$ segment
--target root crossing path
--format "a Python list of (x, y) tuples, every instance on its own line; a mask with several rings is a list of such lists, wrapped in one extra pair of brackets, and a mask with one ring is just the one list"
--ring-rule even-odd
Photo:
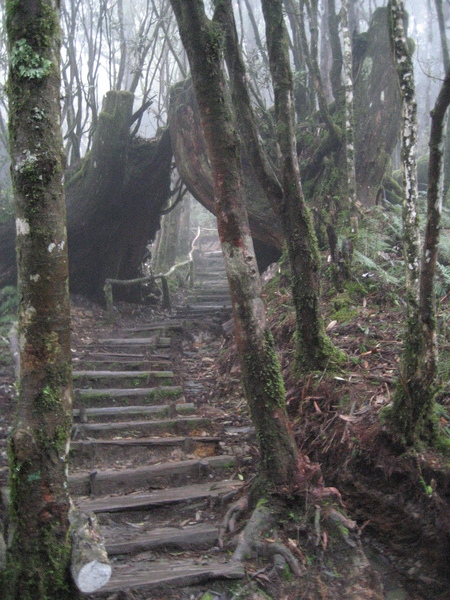
[(226, 430), (199, 410), (194, 393), (202, 385), (192, 381), (185, 382), (179, 367), (183, 360), (195, 360), (195, 354), (181, 342), (188, 329), (194, 329), (199, 320), (212, 326), (230, 317), (230, 304), (222, 259), (219, 253), (212, 252), (199, 259), (196, 269), (196, 285), (186, 303), (173, 314), (136, 324), (136, 319), (120, 318), (115, 326), (88, 339), (88, 343), (81, 337), (74, 346), (74, 424), (70, 455), (69, 485), (74, 504), (84, 512), (96, 514), (112, 566), (112, 577), (106, 585), (88, 598), (126, 599), (171, 598), (185, 597), (185, 588), (196, 586), (196, 594), (213, 586), (219, 580), (241, 580), (244, 576), (243, 566), (230, 560), (230, 554), (220, 550), (218, 541), (220, 521), (227, 507), (240, 491), (242, 483), (236, 475), (236, 460), (232, 452), (223, 452)]

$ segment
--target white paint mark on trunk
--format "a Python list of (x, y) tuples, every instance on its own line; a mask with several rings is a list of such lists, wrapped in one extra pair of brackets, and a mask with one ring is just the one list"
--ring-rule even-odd
[(16, 231), (17, 235), (28, 235), (30, 232), (30, 228), (29, 223), (25, 220), (17, 217), (16, 222)]

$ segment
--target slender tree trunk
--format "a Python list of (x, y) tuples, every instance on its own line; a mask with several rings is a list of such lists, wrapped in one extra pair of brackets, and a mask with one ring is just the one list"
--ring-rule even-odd
[[(446, 74), (450, 66), (450, 54), (448, 44), (443, 7), (443, 0), (435, 0), (440, 36), (444, 71)], [(446, 199), (450, 186), (450, 120), (447, 120), (447, 130), (445, 140), (444, 163), (443, 172), (444, 170), (443, 194)]]
[(307, 206), (303, 196), (296, 150), (295, 121), (292, 74), (290, 67), (286, 30), (281, 0), (261, 0), (266, 24), (266, 34), (269, 58), (275, 97), (275, 107), (280, 155), (280, 176), (283, 195), (281, 200), (279, 213), (286, 237), (292, 274), (293, 301), (296, 309), (299, 365), (305, 370), (323, 368), (332, 360), (338, 358), (338, 354), (325, 333), (320, 304), (320, 262), (316, 238)]
[(330, 80), (335, 101), (338, 107), (343, 106), (343, 99), (344, 93), (341, 76), (343, 60), (342, 49), (339, 37), (339, 26), (341, 18), (336, 13), (335, 0), (327, 0), (328, 18), (328, 26), (331, 50), (332, 50), (332, 64), (330, 72)]
[(10, 144), (16, 217), (18, 268), (19, 307), (20, 383), (16, 419), (10, 441), (10, 474), (12, 542), (8, 555), (1, 597), (10, 600), (36, 600), (63, 599), (71, 597), (69, 579), (70, 544), (68, 534), (67, 452), (70, 438), (72, 403), (67, 243), (63, 186), (64, 160), (60, 127), (59, 24), (59, 3), (55, 0), (26, 0), (19, 2), (9, 0), (6, 8), (10, 66), (8, 86)]
[(431, 114), (430, 151), (428, 179), (427, 208), (427, 220), (421, 265), (419, 304), (423, 339), (420, 372), (424, 388), (436, 388), (435, 381), (438, 357), (436, 326), (435, 273), (439, 245), (440, 227), (443, 197), (443, 167), (445, 117), (450, 101), (450, 64), (446, 76)]
[(270, 486), (289, 486), (298, 483), (297, 451), (294, 439), (287, 425), (284, 386), (277, 357), (273, 347), (273, 340), (266, 326), (265, 308), (261, 296), (260, 281), (245, 207), (239, 139), (235, 128), (230, 104), (227, 97), (222, 61), (223, 38), (220, 25), (206, 17), (202, 0), (171, 0), (178, 23), (182, 40), (190, 62), (193, 82), (201, 117), (203, 131), (211, 164), (219, 231), (226, 267), (232, 301), (237, 344), (241, 362), (244, 385), (252, 417), (256, 427), (260, 450), (262, 475)]
[(402, 100), (402, 134), (401, 145), (403, 184), (403, 238), (405, 270), (405, 296), (407, 304), (407, 313), (403, 355), (399, 370), (399, 380), (390, 417), (391, 428), (397, 431), (408, 445), (412, 445), (420, 439), (430, 439), (432, 405), (434, 401), (434, 391), (429, 387), (425, 388), (422, 377), (421, 358), (423, 354), (423, 341), (419, 307), (419, 280), (420, 276), (419, 253), (419, 234), (417, 210), (417, 172), (415, 154), (417, 139), (417, 112), (412, 61), (407, 42), (405, 28), (405, 12), (402, 0), (390, 0), (388, 7), (391, 15), (393, 49), (395, 56)]
[(344, 87), (345, 91), (345, 129), (346, 149), (347, 171), (348, 193), (349, 207), (351, 211), (355, 211), (357, 198), (356, 193), (355, 149), (354, 144), (354, 138), (353, 83), (352, 67), (353, 63), (352, 58), (352, 46), (348, 21), (348, 0), (342, 0), (341, 17), (342, 15), (343, 55)]
[(353, 249), (357, 240), (358, 231), (357, 198), (355, 158), (354, 110), (353, 100), (354, 96), (353, 79), (353, 71), (352, 44), (349, 29), (348, 12), (348, 0), (342, 0), (341, 16), (342, 18), (341, 24), (343, 41), (343, 65), (345, 100), (345, 149), (347, 172), (347, 188), (348, 202), (347, 213), (349, 226), (346, 227), (347, 241), (342, 246), (342, 256), (344, 276), (349, 279), (351, 275), (352, 267)]

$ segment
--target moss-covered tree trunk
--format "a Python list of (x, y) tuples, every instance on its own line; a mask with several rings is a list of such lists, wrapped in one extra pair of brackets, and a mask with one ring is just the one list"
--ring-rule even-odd
[(18, 329), (20, 352), (20, 380), (16, 419), (10, 440), (11, 545), (9, 549), (1, 597), (10, 600), (49, 600), (70, 598), (69, 570), (70, 548), (68, 529), (67, 455), (71, 426), (72, 404), (67, 242), (63, 185), (64, 160), (60, 127), (59, 22), (59, 3), (55, 0), (9, 0), (6, 6), (10, 72), (8, 81), (10, 146), (16, 217), (19, 299)]
[(260, 295), (260, 281), (245, 207), (239, 138), (235, 128), (230, 104), (227, 97), (222, 62), (222, 50), (223, 42), (222, 29), (214, 19), (210, 20), (206, 17), (202, 0), (171, 0), (180, 30), (181, 37), (189, 59), (201, 120), (203, 132), (211, 165), (218, 226), (226, 267), (232, 301), (237, 344), (241, 361), (244, 385), (251, 413), (257, 432), (261, 456), (262, 474), (271, 486), (290, 486), (298, 482), (297, 452), (295, 442), (287, 424), (284, 387), (271, 336), (266, 326), (265, 308)]
[(417, 207), (418, 192), (416, 159), (415, 155), (417, 139), (417, 107), (415, 93), (413, 67), (405, 30), (405, 10), (402, 0), (390, 0), (388, 7), (391, 17), (393, 53), (395, 57), (402, 102), (402, 128), (401, 149), (403, 184), (403, 243), (405, 270), (405, 297), (407, 304), (407, 311), (403, 353), (399, 371), (399, 379), (390, 416), (391, 427), (398, 433), (409, 446), (421, 440), (430, 440), (433, 431), (432, 418), (435, 391), (426, 376), (426, 368), (423, 362), (426, 346), (421, 325), (421, 314), (419, 308), (420, 248)]
[(302, 191), (296, 147), (294, 102), (292, 74), (289, 59), (289, 47), (281, 0), (261, 0), (266, 26), (266, 34), (271, 73), (274, 89), (278, 142), (280, 150), (280, 177), (283, 194), (281, 200), (279, 212), (286, 238), (292, 274), (293, 301), (296, 310), (299, 364), (306, 370), (323, 368), (338, 355), (325, 332), (320, 304), (320, 262), (316, 237)]
[(438, 357), (436, 322), (435, 273), (439, 245), (440, 229), (444, 188), (443, 164), (444, 160), (444, 138), (445, 117), (450, 101), (450, 64), (445, 78), (431, 115), (430, 148), (427, 201), (427, 221), (422, 254), (419, 296), (419, 307), (422, 330), (422, 344), (420, 360), (420, 375), (423, 387), (433, 393), (436, 391), (436, 376)]

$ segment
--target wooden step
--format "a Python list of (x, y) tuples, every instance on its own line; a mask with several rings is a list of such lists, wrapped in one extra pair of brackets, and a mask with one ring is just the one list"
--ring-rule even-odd
[(163, 320), (153, 321), (132, 326), (126, 329), (129, 331), (148, 330), (154, 330), (165, 329), (173, 331), (180, 330), (184, 327), (182, 321), (177, 320), (168, 318)]
[(108, 403), (116, 403), (120, 400), (121, 405), (139, 400), (139, 403), (145, 404), (163, 400), (180, 398), (183, 394), (183, 388), (180, 386), (157, 386), (159, 387), (145, 388), (99, 388), (75, 389), (75, 397), (76, 405), (85, 405), (94, 404), (98, 405)]
[(205, 302), (203, 303), (195, 303), (187, 305), (187, 309), (193, 311), (203, 311), (207, 310), (212, 311), (214, 310), (219, 311), (223, 310), (225, 308), (231, 308), (231, 303), (215, 303)]
[[(132, 438), (109, 440), (84, 440), (72, 441), (70, 446), (71, 450), (96, 445), (100, 447), (107, 447), (116, 446), (121, 448), (126, 447), (132, 447), (143, 446), (159, 448), (160, 447), (182, 445), (186, 444), (190, 448), (196, 444), (218, 444), (222, 438), (216, 436), (169, 436), (165, 437)], [(6, 441), (2, 441), (4, 446), (7, 446)]]
[(216, 304), (220, 304), (230, 302), (230, 295), (228, 291), (224, 291), (220, 290), (216, 293), (212, 290), (199, 290), (187, 296), (187, 301), (189, 305), (197, 302), (203, 304), (207, 303)]
[(168, 462), (139, 468), (114, 470), (110, 469), (98, 471), (94, 474), (90, 473), (77, 473), (69, 476), (69, 492), (74, 495), (97, 496), (115, 493), (129, 493), (135, 490), (141, 490), (164, 485), (184, 485), (190, 482), (196, 482), (208, 476), (214, 471), (234, 468), (236, 461), (234, 456), (225, 455), (223, 456), (215, 456), (202, 459), (192, 459), (181, 461)]
[(108, 513), (125, 512), (137, 510), (146, 510), (155, 507), (184, 503), (189, 503), (206, 498), (230, 500), (242, 487), (243, 482), (235, 480), (223, 480), (215, 482), (200, 483), (158, 490), (147, 493), (143, 493), (111, 496), (103, 498), (91, 499), (75, 499), (75, 503), (83, 512)]
[(93, 388), (96, 384), (104, 386), (108, 384), (112, 384), (128, 386), (132, 385), (136, 386), (153, 385), (169, 385), (173, 383), (174, 373), (170, 370), (150, 370), (134, 371), (116, 370), (112, 371), (104, 370), (75, 370), (73, 373), (73, 378), (78, 386), (89, 385)]
[(224, 580), (244, 579), (245, 571), (241, 563), (223, 562), (202, 557), (198, 559), (172, 560), (168, 557), (156, 562), (152, 556), (148, 556), (147, 560), (143, 559), (136, 562), (121, 561), (113, 564), (113, 573), (109, 582), (98, 592), (90, 596), (90, 598), (100, 598), (108, 596), (114, 592), (134, 592), (148, 593), (154, 590), (169, 589), (202, 584), (216, 580)]
[(84, 378), (93, 378), (100, 379), (105, 378), (109, 379), (128, 378), (126, 377), (143, 379), (151, 377), (158, 378), (173, 378), (174, 374), (173, 371), (141, 371), (136, 373), (135, 371), (103, 371), (83, 370), (78, 371), (73, 371), (73, 379)]
[(120, 435), (123, 437), (133, 437), (137, 438), (147, 436), (157, 435), (162, 433), (180, 435), (186, 435), (195, 431), (204, 430), (211, 427), (211, 422), (209, 418), (195, 417), (177, 417), (167, 419), (119, 422), (115, 423), (97, 423), (75, 424), (73, 428), (73, 439), (100, 438), (110, 438)]
[(72, 441), (70, 447), (70, 463), (72, 471), (91, 469), (97, 464), (107, 468), (120, 465), (127, 469), (144, 465), (154, 464), (163, 460), (171, 460), (184, 454), (187, 458), (213, 456), (220, 453), (220, 438), (215, 436), (170, 436), (168, 437), (134, 438), (123, 438), (107, 440), (80, 440)]
[(167, 337), (160, 337), (148, 336), (150, 337), (135, 338), (131, 338), (127, 337), (123, 338), (103, 338), (98, 340), (98, 345), (103, 346), (152, 346), (156, 348), (165, 348), (170, 347), (171, 342), (171, 338)]
[(139, 359), (120, 358), (120, 356), (114, 356), (102, 358), (88, 358), (74, 356), (73, 361), (74, 367), (78, 368), (82, 367), (87, 370), (108, 370), (113, 371), (120, 370), (124, 370), (137, 372), (151, 370), (156, 370), (163, 371), (170, 367), (172, 363), (169, 359), (156, 359), (143, 357)]
[(131, 416), (142, 417), (146, 415), (155, 416), (162, 418), (170, 416), (171, 411), (175, 412), (173, 416), (185, 414), (191, 414), (196, 411), (194, 403), (180, 403), (172, 405), (165, 404), (161, 405), (136, 405), (100, 407), (77, 409), (73, 409), (73, 416), (75, 420), (82, 418), (85, 423), (84, 419), (89, 420), (96, 418), (102, 422), (106, 420), (110, 422), (115, 422), (120, 419)]
[(136, 531), (136, 528), (130, 527), (127, 529), (117, 527), (115, 531), (110, 532), (102, 528), (102, 533), (105, 539), (107, 552), (109, 556), (132, 554), (149, 550), (206, 548), (217, 544), (219, 531), (215, 525), (203, 523), (179, 527), (164, 527), (158, 528), (145, 532)]

